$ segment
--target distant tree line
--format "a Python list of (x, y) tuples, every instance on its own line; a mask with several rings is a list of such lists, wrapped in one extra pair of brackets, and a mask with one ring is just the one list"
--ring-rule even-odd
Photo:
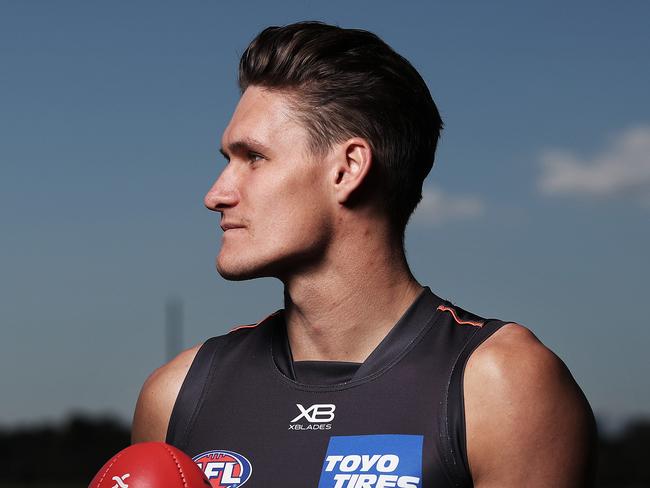
[[(116, 419), (90, 417), (82, 415), (74, 415), (59, 426), (47, 425), (5, 429), (0, 429), (0, 486), (33, 486), (56, 483), (68, 483), (72, 485), (85, 486), (104, 463), (117, 452), (129, 445), (130, 439), (129, 429)], [(599, 451), (598, 488), (650, 488), (650, 419), (631, 422), (619, 434), (599, 437)]]
[(600, 436), (599, 446), (598, 487), (607, 488), (650, 488), (650, 419), (631, 421), (620, 433), (610, 436)]
[(67, 483), (87, 485), (95, 474), (107, 460), (130, 443), (130, 430), (115, 418), (95, 418), (82, 415), (74, 415), (61, 425), (43, 425), (0, 430), (0, 485), (23, 486), (37, 485), (45, 483)]

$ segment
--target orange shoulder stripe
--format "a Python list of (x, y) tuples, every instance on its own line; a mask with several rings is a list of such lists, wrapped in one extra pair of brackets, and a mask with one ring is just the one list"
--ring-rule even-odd
[(455, 309), (445, 306), (441, 305), (436, 308), (439, 310), (449, 312), (457, 323), (460, 325), (470, 325), (478, 327), (482, 327), (485, 323), (481, 321), (473, 321), (465, 320), (467, 321), (460, 320), (457, 314)]
[(258, 323), (259, 324), (245, 325), (240, 325), (233, 328), (229, 331), (229, 333), (242, 329), (250, 328), (254, 328), (258, 326), (260, 324)]
[(270, 314), (262, 320), (259, 322), (255, 324), (246, 325), (242, 325), (236, 326), (229, 331), (228, 333), (230, 333), (241, 329), (254, 328), (258, 326), (273, 316), (279, 313), (278, 311), (277, 311)]

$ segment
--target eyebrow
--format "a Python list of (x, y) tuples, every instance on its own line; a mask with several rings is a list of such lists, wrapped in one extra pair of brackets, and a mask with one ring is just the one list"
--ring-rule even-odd
[(244, 154), (248, 152), (260, 152), (267, 153), (271, 150), (265, 145), (256, 139), (250, 138), (243, 138), (245, 139), (238, 140), (228, 144), (226, 148), (220, 148), (219, 151), (227, 160), (230, 154)]

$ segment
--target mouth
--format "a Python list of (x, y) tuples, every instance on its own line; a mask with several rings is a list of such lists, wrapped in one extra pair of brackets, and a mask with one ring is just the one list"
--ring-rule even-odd
[(220, 228), (225, 232), (229, 230), (238, 229), (243, 229), (244, 227), (243, 225), (232, 223), (227, 222), (225, 223), (221, 223)]

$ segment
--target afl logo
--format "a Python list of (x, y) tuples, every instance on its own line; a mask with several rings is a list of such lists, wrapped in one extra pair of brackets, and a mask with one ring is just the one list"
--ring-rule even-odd
[(251, 476), (252, 470), (251, 464), (247, 458), (242, 455), (235, 452), (222, 450), (213, 450), (204, 452), (192, 458), (193, 460), (205, 474), (210, 481), (213, 488), (236, 488), (245, 484)]

